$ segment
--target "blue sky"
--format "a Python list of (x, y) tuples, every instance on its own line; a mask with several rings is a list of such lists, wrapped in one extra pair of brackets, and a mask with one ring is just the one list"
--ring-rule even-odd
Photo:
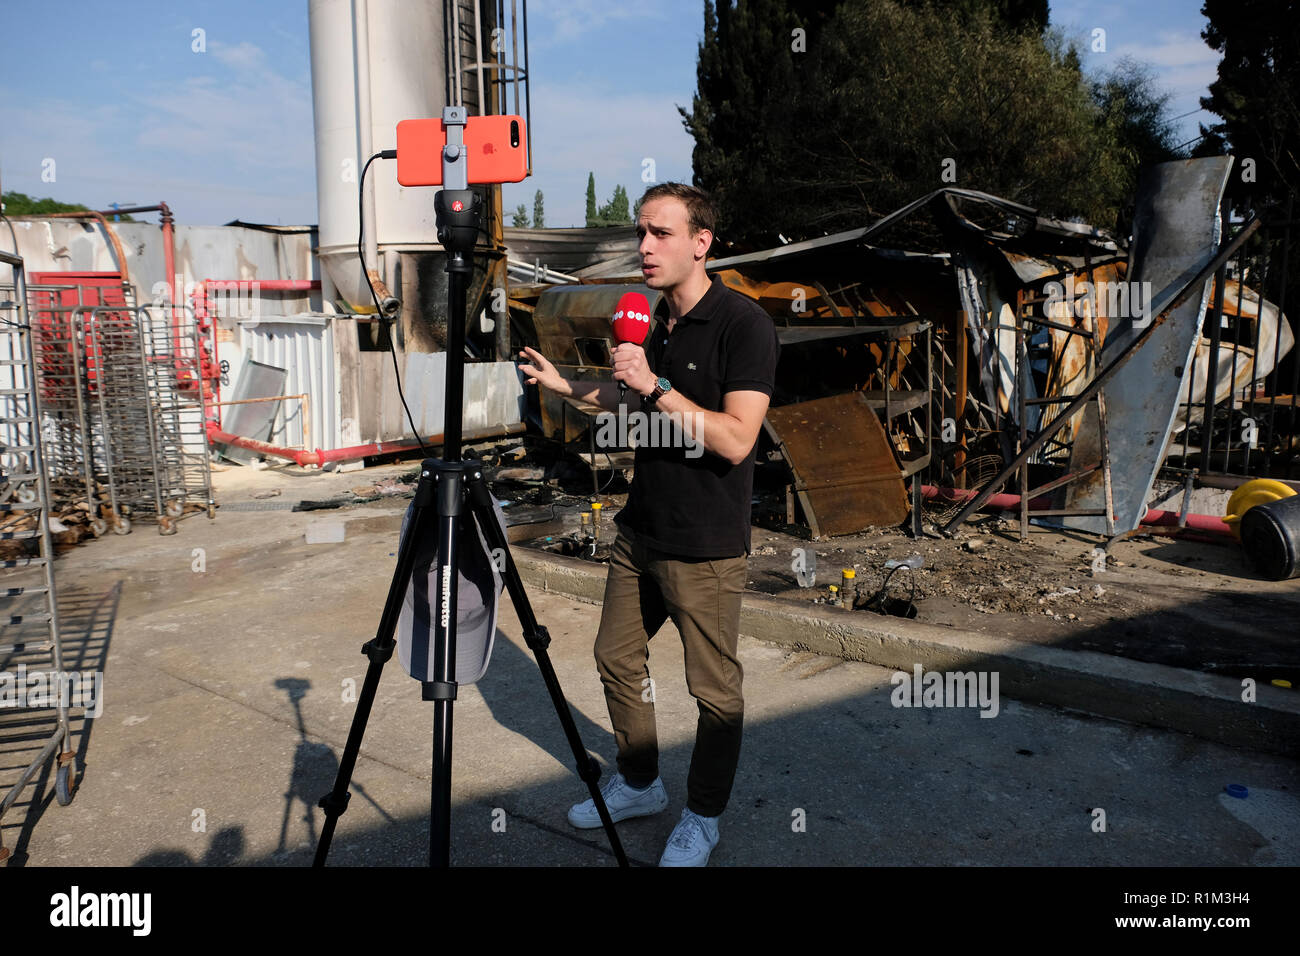
[[(317, 222), (306, 0), (143, 0), (121, 4), (75, 0), (53, 3), (4, 1), (0, 18), (0, 177), (3, 188), (102, 208), (112, 203), (169, 203), (181, 223), (214, 224), (235, 219), (285, 224)], [(507, 211), (544, 190), (548, 226), (582, 225), (588, 172), (593, 170), (602, 203), (620, 182), (634, 198), (640, 191), (643, 159), (653, 158), (657, 180), (690, 180), (692, 140), (683, 129), (675, 106), (689, 106), (695, 83), (695, 59), (702, 28), (702, 1), (534, 0), (529, 9), (534, 177), (504, 190)], [(1170, 100), (1186, 141), (1209, 116), (1195, 110), (1215, 74), (1217, 56), (1202, 43), (1200, 2), (1109, 3), (1079, 0), (1051, 3), (1051, 23), (1079, 40), (1089, 70), (1105, 69), (1127, 55), (1151, 66)], [(192, 51), (193, 30), (204, 30), (206, 53)], [(1105, 52), (1089, 52), (1097, 29), (1105, 31)]]

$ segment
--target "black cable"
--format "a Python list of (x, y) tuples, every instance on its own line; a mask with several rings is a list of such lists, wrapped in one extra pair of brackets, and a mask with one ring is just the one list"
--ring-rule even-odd
[(909, 571), (907, 577), (910, 587), (908, 602), (913, 605), (916, 593), (916, 580), (913, 573), (914, 569), (910, 565), (904, 564), (899, 564), (889, 570), (884, 579), (881, 590), (881, 605), (888, 596), (889, 582), (893, 574), (901, 568), (904, 568)]
[[(395, 159), (398, 152), (394, 149), (382, 151), (371, 156), (364, 165), (359, 185), (359, 224), (357, 250), (363, 273), (375, 305), (377, 318), (383, 318), (383, 313), (366, 264), (363, 249), (364, 215), (364, 184), (366, 175), (371, 164), (376, 159)], [(390, 326), (388, 341), (400, 400), (416, 440), (424, 456), (429, 457), (430, 453), (424, 444), (405, 399), (395, 352), (393, 331)]]

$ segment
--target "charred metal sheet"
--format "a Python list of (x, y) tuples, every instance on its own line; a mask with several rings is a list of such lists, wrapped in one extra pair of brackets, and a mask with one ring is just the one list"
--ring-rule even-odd
[(620, 227), (570, 228), (503, 228), (504, 242), (511, 259), (565, 272), (579, 272), (615, 259), (633, 266), (625, 271), (605, 274), (640, 275), (640, 265), (635, 259), (639, 243), (634, 226)]
[[(1117, 299), (1106, 292), (1125, 280), (1126, 264), (1121, 261), (1101, 265), (1091, 265), (1053, 277), (1039, 288), (1049, 299), (1041, 305), (1044, 317), (1056, 325), (1035, 328), (1027, 343), (1031, 349), (1041, 345), (1049, 350), (1046, 359), (1034, 363), (1034, 370), (1042, 381), (1041, 390), (1035, 386), (1030, 397), (1059, 398), (1061, 402), (1030, 406), (1026, 415), (1028, 428), (1035, 433), (1051, 422), (1070, 401), (1086, 387), (1098, 370), (1091, 340), (1095, 330), (1099, 344), (1104, 345), (1111, 320), (1109, 315), (1117, 306)], [(1083, 420), (1083, 414), (1076, 414), (1059, 440), (1069, 443), (1076, 439)], [(1066, 464), (1060, 451), (1054, 456), (1047, 450), (1030, 461)], [(1054, 285), (1056, 295), (1047, 293)]]
[[(610, 353), (613, 349), (612, 318), (622, 294), (637, 292), (644, 294), (649, 302), (652, 319), (651, 335), (657, 330), (662, 294), (640, 283), (553, 286), (541, 293), (531, 316), (538, 343), (537, 348), (566, 378), (579, 381), (612, 381)], [(584, 433), (590, 421), (585, 417), (564, 412), (562, 398), (542, 388), (540, 396), (543, 435), (572, 442)]]
[[(1222, 338), (1219, 345), (1214, 403), (1224, 402), (1233, 391), (1240, 394), (1254, 382), (1263, 380), (1290, 351), (1295, 342), (1289, 321), (1283, 316), (1280, 321), (1277, 304), (1266, 300), (1262, 304), (1258, 292), (1229, 278), (1225, 283), (1223, 311), (1225, 325), (1229, 318), (1244, 320), (1245, 324), (1240, 345)], [(1199, 406), (1204, 402), (1212, 340), (1202, 333), (1197, 344), (1193, 367), (1183, 379), (1173, 430), (1175, 434), (1187, 426), (1187, 404), (1189, 400)], [(1216, 293), (1213, 281), (1208, 294), (1211, 301)], [(1257, 352), (1246, 342), (1259, 342)]]
[(959, 297), (977, 357), (978, 377), (990, 407), (1002, 414), (1010, 413), (1015, 371), (1013, 318), (1010, 307), (997, 287), (990, 269), (978, 258), (960, 251), (954, 254), (953, 262), (956, 273)]
[(769, 409), (764, 426), (792, 470), (795, 489), (814, 537), (854, 533), (870, 527), (898, 525), (908, 514), (908, 504), (899, 467), (887, 435), (865, 395), (855, 392)]
[[(896, 210), (869, 226), (814, 239), (713, 261), (708, 264), (709, 271), (796, 260), (804, 256), (815, 255), (841, 245), (864, 245), (868, 239), (880, 234), (924, 209), (929, 208), (975, 234), (994, 241), (1021, 239), (1034, 233), (1053, 239), (1070, 241), (1103, 251), (1115, 251), (1118, 245), (1110, 235), (1089, 225), (1065, 222), (1038, 215), (1034, 208), (978, 191), (949, 187), (936, 190)], [(984, 229), (969, 220), (960, 210), (963, 202), (991, 208), (1001, 213), (1006, 221), (1015, 223), (1015, 230), (1003, 233)]]
[[(1131, 282), (1148, 283), (1147, 315), (1113, 316), (1103, 356), (1105, 365), (1126, 350), (1216, 254), (1220, 236), (1219, 206), (1231, 164), (1231, 157), (1216, 157), (1160, 164), (1146, 170), (1140, 182), (1135, 213), (1134, 240), (1127, 276)], [(1120, 532), (1135, 529), (1145, 513), (1147, 498), (1164, 456), (1184, 375), (1192, 359), (1202, 324), (1209, 284), (1205, 282), (1199, 295), (1190, 295), (1156, 327), (1144, 345), (1110, 379), (1103, 390), (1107, 418), (1115, 526)], [(1067, 489), (1065, 506), (1072, 509), (1103, 509), (1107, 506), (1097, 482)], [(1061, 517), (1061, 525), (1098, 534), (1107, 533), (1104, 514)], [(1100, 443), (1095, 436), (1084, 442), (1084, 430), (1097, 426), (1085, 418), (1071, 463), (1072, 472), (1092, 462), (1082, 461), (1083, 445), (1093, 454)]]

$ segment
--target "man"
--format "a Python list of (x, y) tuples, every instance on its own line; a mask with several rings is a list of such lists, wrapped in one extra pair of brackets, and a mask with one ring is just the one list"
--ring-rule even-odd
[[(736, 655), (741, 601), (747, 575), (755, 446), (772, 391), (778, 348), (773, 321), (753, 302), (706, 275), (705, 262), (714, 234), (715, 212), (706, 194), (693, 187), (669, 182), (648, 189), (636, 222), (644, 284), (662, 293), (668, 320), (643, 347), (625, 342), (613, 351), (613, 383), (572, 382), (559, 375), (554, 366), (532, 348), (522, 352), (533, 364), (520, 366), (528, 381), (613, 411), (619, 409), (618, 381), (627, 384), (628, 400), (646, 413), (667, 415), (681, 426), (679, 448), (652, 442), (637, 447), (632, 485), (626, 507), (614, 518), (620, 530), (612, 549), (600, 626), (594, 649), (618, 748), (618, 773), (601, 789), (614, 821), (660, 812), (669, 802), (659, 773), (652, 685), (647, 666), (649, 640), (670, 616), (682, 636), (687, 684), (698, 705), (697, 735), (687, 783), (688, 802), (660, 860), (660, 866), (704, 866), (719, 839), (718, 818), (729, 800), (739, 755), (743, 724), (742, 667)], [(580, 829), (601, 826), (593, 799), (570, 809), (569, 822)]]

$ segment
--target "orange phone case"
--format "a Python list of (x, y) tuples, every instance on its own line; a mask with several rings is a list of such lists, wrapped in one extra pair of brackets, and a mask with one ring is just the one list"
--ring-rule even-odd
[[(527, 177), (526, 132), (524, 120), (516, 115), (469, 116), (464, 132), (464, 139), (469, 151), (467, 177), (470, 184), (520, 182)], [(445, 129), (441, 118), (400, 121), (397, 125), (397, 180), (403, 186), (442, 186), (442, 149), (446, 141)]]

